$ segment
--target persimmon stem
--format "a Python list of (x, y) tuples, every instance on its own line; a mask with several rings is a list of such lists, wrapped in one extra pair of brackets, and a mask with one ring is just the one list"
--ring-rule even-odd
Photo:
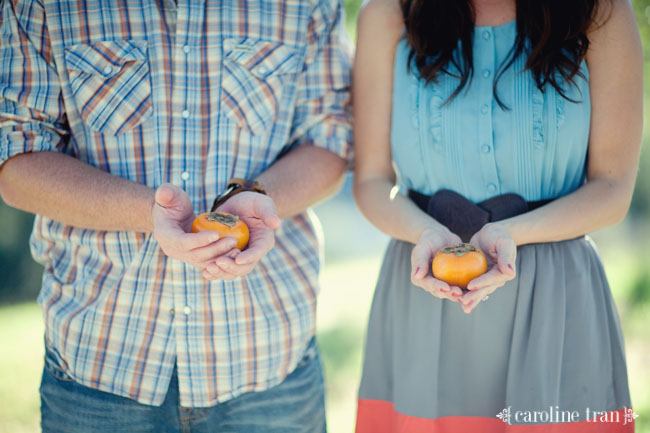
[(229, 227), (233, 227), (239, 219), (239, 217), (235, 215), (218, 212), (210, 212), (206, 217), (207, 220), (221, 223)]
[(477, 252), (478, 250), (476, 247), (468, 243), (463, 243), (458, 245), (445, 247), (441, 249), (441, 252), (446, 253), (452, 253), (459, 257), (464, 255), (470, 252)]

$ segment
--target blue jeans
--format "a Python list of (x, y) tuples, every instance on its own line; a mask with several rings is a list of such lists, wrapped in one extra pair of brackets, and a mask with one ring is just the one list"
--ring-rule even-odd
[(317, 350), (313, 341), (298, 366), (282, 383), (265, 391), (247, 393), (216, 406), (207, 408), (184, 408), (179, 405), (178, 381), (175, 369), (164, 403), (159, 407), (140, 404), (133, 400), (87, 387), (75, 382), (61, 370), (54, 357), (47, 352), (40, 391), (41, 399), (41, 425), (44, 433), (143, 433), (192, 432), (209, 433), (326, 433), (322, 368)]

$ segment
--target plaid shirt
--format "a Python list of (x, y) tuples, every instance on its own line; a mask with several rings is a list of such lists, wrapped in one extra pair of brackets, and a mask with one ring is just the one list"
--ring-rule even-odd
[[(205, 211), (231, 177), (254, 178), (294, 145), (317, 145), (348, 158), (351, 138), (348, 110), (349, 98), (350, 49), (342, 29), (342, 7), (339, 0), (214, 0), (86, 0), (17, 0), (0, 2), (0, 163), (22, 152), (61, 151), (112, 174), (152, 187), (168, 181), (187, 190), (196, 213)], [(276, 246), (248, 276), (234, 281), (206, 282), (195, 268), (165, 256), (151, 234), (84, 230), (38, 215), (30, 242), (34, 258), (45, 266), (40, 300), (46, 326), (46, 343), (72, 378), (84, 385), (154, 405), (162, 404), (176, 362), (182, 406), (203, 407), (215, 405), (245, 392), (264, 390), (282, 381), (296, 366), (314, 332), (315, 300), (318, 289), (319, 253), (317, 229), (308, 212), (284, 221), (277, 233)]]

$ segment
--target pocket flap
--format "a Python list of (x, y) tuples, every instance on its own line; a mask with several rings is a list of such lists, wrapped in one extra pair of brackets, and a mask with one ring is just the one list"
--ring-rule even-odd
[(107, 41), (97, 42), (90, 44), (82, 44), (70, 46), (65, 48), (65, 58), (68, 69), (76, 70), (106, 77), (110, 77), (118, 73), (122, 66), (128, 62), (146, 60), (146, 49), (147, 45), (145, 40), (115, 40), (113, 41)]
[(224, 39), (224, 47), (225, 57), (238, 63), (260, 78), (264, 79), (273, 74), (283, 74), (296, 72), (299, 66), (297, 57), (295, 51), (289, 47), (281, 43), (258, 40)]

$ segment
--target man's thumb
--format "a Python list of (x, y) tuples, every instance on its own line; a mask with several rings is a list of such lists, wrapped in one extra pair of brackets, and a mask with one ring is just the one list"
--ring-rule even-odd
[(161, 184), (157, 189), (155, 195), (155, 200), (157, 204), (163, 207), (170, 207), (175, 205), (177, 194), (176, 187), (171, 184)]
[(270, 199), (269, 202), (264, 205), (260, 211), (261, 217), (264, 223), (268, 228), (275, 229), (280, 228), (281, 222), (274, 205)]

